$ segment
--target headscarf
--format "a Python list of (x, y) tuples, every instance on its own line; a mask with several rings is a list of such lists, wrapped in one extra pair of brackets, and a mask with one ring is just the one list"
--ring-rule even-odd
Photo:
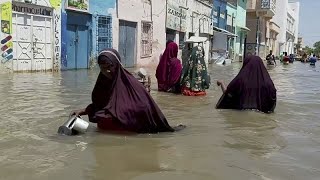
[(166, 49), (170, 43), (175, 42), (172, 40), (168, 40), (166, 43)]
[(188, 60), (184, 65), (182, 71), (181, 86), (184, 87), (188, 88), (192, 91), (204, 91), (210, 87), (210, 77), (207, 71), (206, 62), (205, 64), (204, 57), (204, 51), (203, 47), (197, 46), (192, 49), (192, 51), (191, 55)]
[(96, 84), (92, 93), (92, 104), (87, 107), (87, 111), (89, 115), (90, 121), (94, 121), (95, 114), (103, 110), (105, 115), (109, 114), (123, 125), (127, 130), (139, 133), (171, 132), (175, 130), (170, 127), (165, 117), (145, 88), (135, 77), (122, 67), (120, 60), (120, 56), (116, 50), (112, 49), (104, 49), (99, 55), (99, 61), (104, 59), (116, 64), (116, 70), (112, 79), (113, 80), (108, 80), (103, 74), (99, 74)]
[(227, 88), (225, 93), (222, 96), (216, 106), (217, 109), (237, 109), (241, 110), (248, 109), (255, 109), (265, 113), (272, 112), (276, 105), (276, 89), (272, 81), (268, 72), (263, 63), (261, 58), (257, 56), (249, 56), (244, 59), (243, 65), (240, 71), (236, 77), (231, 81)]
[(156, 70), (156, 76), (158, 83), (158, 90), (161, 91), (167, 91), (171, 88), (177, 83), (179, 83), (181, 75), (182, 67), (181, 63), (179, 59), (177, 59), (178, 51), (178, 47), (176, 43), (172, 42), (170, 42), (167, 46), (166, 50), (165, 51), (160, 60)]

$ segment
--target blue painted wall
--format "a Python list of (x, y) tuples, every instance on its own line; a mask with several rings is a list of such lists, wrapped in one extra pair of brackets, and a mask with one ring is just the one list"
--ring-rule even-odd
[[(115, 8), (116, 0), (89, 0), (89, 13), (91, 17), (90, 21), (86, 21), (85, 25), (89, 26), (89, 42), (88, 49), (90, 58), (91, 56), (95, 57), (98, 53), (97, 44), (98, 39), (97, 34), (98, 28), (98, 17), (101, 16), (110, 16), (111, 18), (111, 15), (108, 11)], [(69, 13), (73, 14), (72, 11), (66, 11), (65, 8), (66, 2), (69, 0), (62, 0), (61, 29), (61, 33), (62, 39), (61, 46), (62, 50), (61, 55), (61, 69), (67, 69), (68, 65), (67, 52), (67, 43), (68, 39), (67, 32), (67, 27), (68, 21), (71, 21), (71, 19), (67, 17)], [(79, 18), (79, 19), (72, 18), (72, 23), (73, 24), (83, 24), (83, 18)], [(77, 11), (74, 13), (86, 15), (88, 13)], [(111, 42), (111, 46), (112, 48), (112, 44)], [(112, 27), (111, 25), (110, 28)], [(111, 29), (110, 30), (112, 33)]]
[[(111, 14), (107, 11), (109, 11), (109, 9), (115, 9), (116, 0), (90, 0), (89, 9), (89, 11), (92, 15), (92, 53), (93, 55), (97, 55), (99, 52), (97, 51), (99, 51), (97, 47), (98, 37), (97, 35), (98, 29), (97, 30), (98, 24), (98, 17), (101, 16), (110, 16), (111, 18)], [(110, 26), (109, 28), (108, 26), (108, 31), (111, 31), (112, 33), (112, 26)], [(112, 38), (111, 41), (111, 46), (109, 47), (104, 47), (107, 48), (112, 48)]]
[[(214, 22), (213, 24), (214, 26), (222, 29), (226, 29), (227, 19), (227, 4), (226, 0), (214, 0), (213, 3), (213, 10), (214, 8), (217, 12), (217, 16), (216, 17), (213, 13), (213, 18), (216, 19), (217, 19), (217, 23)], [(224, 17), (219, 16), (221, 15), (219, 14), (224, 13)]]

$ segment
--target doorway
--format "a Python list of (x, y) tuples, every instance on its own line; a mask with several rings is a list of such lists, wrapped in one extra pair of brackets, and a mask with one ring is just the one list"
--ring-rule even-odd
[(91, 48), (90, 43), (90, 33), (89, 26), (91, 23), (91, 16), (86, 14), (82, 14), (73, 12), (67, 12), (67, 37), (66, 41), (67, 49), (67, 69), (85, 69), (89, 67), (89, 57)]
[(134, 67), (134, 66), (136, 62), (136, 47), (137, 45), (136, 40), (137, 42), (136, 37), (137, 31), (136, 33), (137, 24), (138, 23), (121, 20), (119, 22), (119, 53), (124, 67)]

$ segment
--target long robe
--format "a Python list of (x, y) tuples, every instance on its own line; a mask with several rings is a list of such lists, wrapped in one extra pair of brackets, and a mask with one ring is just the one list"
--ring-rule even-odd
[(248, 56), (244, 61), (243, 66), (239, 73), (230, 83), (226, 89), (225, 93), (222, 96), (216, 106), (217, 109), (236, 109), (240, 110), (249, 109), (253, 109), (261, 111), (266, 113), (273, 112), (276, 106), (276, 101), (277, 97), (276, 93), (276, 89), (271, 78), (260, 57), (256, 56)]
[(106, 121), (110, 120), (110, 116), (112, 117), (112, 121), (126, 130), (139, 133), (147, 133), (170, 132), (175, 131), (168, 123), (166, 118), (145, 88), (137, 79), (121, 66), (120, 61), (120, 56), (117, 51), (110, 49), (106, 49), (100, 53), (99, 60), (108, 60), (115, 64), (116, 64), (116, 71), (111, 81), (101, 73), (99, 75), (92, 94), (92, 103), (86, 109), (89, 116), (89, 120), (92, 122)]

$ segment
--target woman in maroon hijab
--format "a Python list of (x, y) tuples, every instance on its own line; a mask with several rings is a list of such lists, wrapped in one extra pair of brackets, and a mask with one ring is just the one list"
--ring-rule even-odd
[(158, 90), (160, 91), (169, 92), (180, 93), (180, 79), (182, 70), (182, 66), (180, 61), (177, 57), (178, 53), (178, 45), (174, 42), (169, 42), (166, 47), (166, 49), (159, 62), (158, 66), (156, 70), (156, 76), (158, 83)]
[(235, 109), (242, 110), (253, 109), (258, 110), (262, 112), (267, 113), (273, 112), (276, 106), (276, 100), (277, 98), (276, 93), (276, 89), (263, 63), (261, 58), (257, 56), (250, 56), (245, 59), (242, 68), (239, 73), (230, 83), (227, 88), (222, 81), (218, 81), (217, 85), (222, 87), (223, 94), (216, 106), (217, 109)]
[[(90, 122), (97, 123), (100, 129), (116, 131), (126, 131), (142, 133), (172, 132), (176, 130), (168, 124), (167, 120), (157, 105), (141, 83), (136, 78), (123, 68), (120, 62), (120, 56), (116, 50), (112, 49), (106, 49), (101, 52), (98, 57), (98, 62), (100, 69), (100, 73), (92, 93), (92, 103), (85, 109), (71, 113), (75, 115), (88, 115)], [(178, 129), (180, 128), (183, 126), (179, 126)]]

